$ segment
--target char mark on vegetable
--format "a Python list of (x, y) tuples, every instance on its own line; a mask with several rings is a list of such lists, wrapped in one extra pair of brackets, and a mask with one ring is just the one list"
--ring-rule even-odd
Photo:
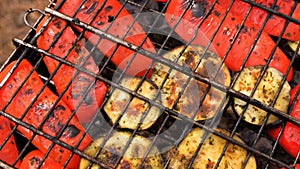
[(87, 14), (90, 14), (95, 10), (97, 5), (98, 5), (98, 2), (94, 1), (96, 2), (93, 2), (93, 3), (90, 7), (85, 10), (86, 15)]

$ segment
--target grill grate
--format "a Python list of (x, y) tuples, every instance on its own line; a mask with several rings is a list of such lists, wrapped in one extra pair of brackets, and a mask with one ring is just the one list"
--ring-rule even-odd
[[(41, 17), (49, 16), (43, 27), (47, 27), (54, 17), (60, 18), (68, 23), (60, 34), (56, 36), (52, 43), (51, 48), (56, 43), (65, 29), (71, 26), (74, 31), (76, 26), (81, 28), (82, 32), (76, 32), (77, 36), (76, 41), (69, 50), (64, 58), (55, 55), (49, 52), (50, 48), (46, 50), (41, 49), (36, 46), (36, 41), (44, 30), (37, 32), (35, 29), (42, 19), (38, 20), (31, 31), (27, 34), (23, 40), (14, 39), (17, 48), (4, 65), (2, 69), (12, 61), (17, 60), (15, 66), (0, 84), (1, 88), (21, 62), (25, 59), (29, 60), (34, 67), (20, 86), (23, 86), (35, 70), (44, 79), (44, 85), (19, 120), (5, 111), (22, 87), (19, 87), (10, 99), (1, 110), (0, 114), (15, 124), (7, 138), (0, 145), (0, 151), (12, 135), (16, 135), (16, 142), (23, 137), (17, 130), (19, 125), (28, 129), (34, 133), (27, 142), (19, 146), (20, 152), (18, 157), (11, 166), (2, 162), (5, 165), (16, 167), (17, 162), (25, 156), (33, 148), (32, 141), (36, 135), (45, 137), (53, 142), (49, 148), (42, 161), (48, 157), (52, 148), (56, 145), (58, 145), (72, 152), (68, 159), (64, 165), (65, 168), (75, 154), (92, 162), (89, 167), (94, 163), (106, 168), (111, 168), (107, 164), (102, 163), (95, 158), (90, 157), (78, 148), (85, 136), (85, 134), (81, 137), (80, 141), (73, 147), (59, 140), (64, 131), (90, 91), (94, 83), (87, 88), (81, 101), (56, 137), (54, 137), (42, 131), (42, 127), (50, 116), (50, 112), (37, 128), (24, 122), (23, 119), (44, 90), (48, 87), (57, 95), (52, 79), (63, 64), (75, 68), (76, 72), (72, 78), (73, 81), (80, 72), (87, 74), (96, 79), (104, 82), (111, 87), (104, 99), (96, 116), (90, 124), (84, 124), (85, 130), (96, 138), (106, 133), (105, 139), (100, 147), (104, 146), (112, 135), (114, 131), (119, 130), (123, 131), (125, 129), (120, 129), (117, 124), (121, 119), (129, 105), (129, 101), (116, 122), (107, 128), (106, 124), (107, 117), (102, 113), (104, 105), (108, 102), (108, 99), (116, 89), (118, 89), (130, 94), (130, 101), (135, 97), (145, 101), (152, 106), (155, 106), (164, 111), (155, 124), (149, 129), (141, 132), (140, 127), (149, 112), (149, 108), (145, 113), (136, 129), (132, 130), (125, 130), (132, 134), (125, 146), (126, 151), (137, 134), (151, 138), (152, 143), (143, 157), (142, 164), (146, 163), (147, 157), (155, 145), (162, 149), (166, 149), (172, 146), (178, 147), (181, 140), (186, 137), (188, 132), (191, 127), (200, 127), (206, 131), (205, 135), (212, 133), (226, 140), (226, 145), (221, 153), (223, 157), (230, 143), (236, 144), (248, 151), (247, 160), (253, 155), (256, 157), (258, 168), (278, 168), (283, 167), (290, 168), (290, 164), (296, 164), (298, 158), (292, 158), (288, 154), (286, 158), (280, 158), (282, 150), (279, 145), (279, 139), (272, 143), (272, 148), (270, 153), (266, 153), (256, 147), (259, 142), (262, 138), (269, 138), (265, 132), (268, 118), (265, 118), (262, 126), (251, 126), (242, 120), (242, 117), (237, 117), (230, 128), (230, 135), (228, 136), (216, 130), (213, 122), (218, 120), (219, 116), (214, 116), (209, 122), (210, 125), (204, 122), (195, 121), (185, 116), (180, 114), (173, 109), (167, 108), (157, 102), (158, 94), (154, 99), (150, 99), (138, 93), (138, 87), (133, 92), (126, 87), (121, 86), (119, 82), (126, 76), (125, 73), (134, 61), (131, 59), (123, 71), (115, 70), (110, 61), (120, 46), (130, 49), (135, 52), (133, 59), (140, 53), (153, 61), (142, 78), (144, 80), (155, 62), (163, 64), (189, 77), (188, 83), (193, 78), (210, 86), (206, 91), (204, 95), (206, 96), (211, 87), (227, 93), (231, 100), (226, 105), (226, 98), (223, 99), (217, 111), (221, 111), (223, 105), (225, 106), (222, 118), (231, 112), (232, 97), (235, 97), (260, 108), (268, 112), (268, 116), (271, 114), (278, 116), (284, 122), (290, 122), (300, 127), (300, 121), (294, 117), (290, 116), (291, 109), (297, 100), (292, 101), (290, 111), (286, 114), (274, 108), (275, 101), (269, 106), (253, 98), (254, 92), (257, 88), (259, 83), (256, 83), (255, 87), (250, 97), (234, 90), (233, 87), (240, 73), (239, 71), (232, 79), (230, 87), (227, 87), (219, 83), (213, 77), (212, 79), (204, 77), (192, 71), (184, 69), (180, 65), (161, 57), (164, 52), (172, 49), (180, 45), (184, 45), (185, 50), (195, 37), (189, 42), (182, 44), (179, 42), (172, 42), (180, 38), (175, 34), (175, 29), (179, 22), (175, 26), (175, 28), (166, 27), (156, 28), (162, 20), (169, 1), (165, 3), (159, 3), (159, 9), (151, 9), (147, 5), (151, 0), (145, 0), (144, 4), (129, 0), (123, 1), (123, 5), (114, 18), (118, 18), (122, 9), (130, 5), (135, 7), (138, 11), (124, 36), (118, 37), (107, 32), (113, 23), (112, 21), (104, 31), (91, 26), (92, 21), (89, 23), (84, 23), (75, 17), (86, 1), (83, 1), (71, 17), (59, 12), (59, 10), (67, 0), (63, 0), (58, 4), (51, 3), (42, 13)], [(95, 55), (99, 56), (101, 52), (96, 49), (101, 39), (107, 39), (117, 44), (117, 46), (111, 55), (106, 58), (102, 56), (99, 62), (99, 73), (96, 74), (66, 59), (71, 50), (75, 48), (77, 43), (83, 40), (86, 32), (91, 32), (100, 37), (96, 45), (91, 46), (90, 42), (85, 42), (87, 48), (89, 48), (89, 54), (85, 59), (84, 63), (92, 56), (95, 60)], [(269, 12), (267, 18), (262, 25), (252, 47), (248, 53), (243, 65), (240, 70), (242, 70), (260, 36), (267, 22), (274, 14), (284, 18), (288, 21), (284, 26), (284, 30), (287, 28), (289, 21), (300, 25), (300, 20), (297, 20), (285, 14), (279, 12), (274, 8), (268, 8), (254, 2), (242, 0), (251, 5), (242, 23), (243, 26), (254, 6)], [(146, 36), (139, 45), (133, 44), (123, 38), (128, 35), (135, 22), (139, 22), (145, 11), (149, 11), (156, 17), (151, 24), (140, 23), (146, 32)], [(242, 143), (232, 137), (240, 132), (242, 128), (248, 128), (257, 135), (251, 140), (252, 144), (248, 144)], [(60, 63), (53, 73), (49, 73), (46, 69), (43, 60), (46, 56)], [(142, 47), (148, 37), (153, 41), (157, 49), (157, 53), (150, 52)], [(53, 105), (49, 112), (53, 111), (56, 106), (73, 82), (71, 80), (64, 91), (59, 95), (58, 99)], [(204, 55), (209, 49), (217, 33), (222, 28), (220, 24), (213, 35), (204, 51)], [(273, 58), (275, 51), (283, 42), (282, 38), (284, 31), (275, 42), (276, 43), (271, 55)], [(222, 62), (227, 58), (233, 44), (242, 30), (241, 26), (228, 49)], [(290, 57), (291, 63), (288, 69), (297, 64), (299, 56), (295, 53)], [(189, 165), (192, 169), (192, 164), (196, 158), (203, 144), (200, 144)], [(280, 89), (275, 96), (276, 101), (287, 77), (287, 72), (280, 85)], [(171, 159), (163, 152), (165, 166), (169, 165)], [(121, 157), (125, 155), (125, 151), (123, 151), (116, 161), (115, 168), (121, 163)], [(94, 20), (103, 9), (106, 2), (98, 9), (92, 20)], [(266, 72), (271, 60), (270, 58), (262, 71), (262, 75)], [(179, 102), (182, 93), (187, 87), (187, 82), (175, 102)], [(233, 0), (221, 22), (225, 21), (225, 18), (233, 4)], [(181, 17), (188, 11), (192, 4), (190, 1)], [(217, 2), (216, 0), (208, 11), (212, 11), (213, 7)], [(156, 32), (162, 33), (161, 37), (157, 38)], [(219, 158), (216, 166), (220, 165), (222, 159)], [(197, 27), (198, 30), (204, 22), (200, 22)], [(262, 76), (259, 76), (258, 82), (262, 81)], [(222, 67), (220, 67), (215, 71), (218, 73)], [(206, 19), (210, 12), (203, 16)], [(205, 97), (200, 100), (202, 105)], [(99, 149), (96, 156), (103, 150)], [(296, 4), (291, 12), (293, 13), (296, 7)], [(112, 79), (112, 74), (118, 78)], [(279, 136), (281, 137), (283, 130), (281, 130)], [(192, 115), (195, 117), (197, 111)], [(299, 91), (298, 91), (295, 98), (297, 98)], [(169, 127), (171, 131), (166, 131)], [(166, 77), (163, 84), (167, 81)], [(170, 127), (174, 124), (175, 128)], [(138, 86), (142, 85), (141, 81)], [(108, 76), (106, 72), (110, 72)]]

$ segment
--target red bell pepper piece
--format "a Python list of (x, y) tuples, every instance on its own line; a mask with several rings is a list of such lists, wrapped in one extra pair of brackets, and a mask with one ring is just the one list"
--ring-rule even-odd
[[(95, 74), (99, 72), (98, 68), (86, 48), (82, 45), (80, 41), (76, 43), (76, 45), (68, 55), (68, 51), (72, 48), (73, 43), (75, 43), (77, 37), (70, 27), (67, 27), (63, 32), (63, 29), (67, 23), (59, 18), (54, 18), (47, 26), (38, 39), (37, 44), (39, 48), (47, 50), (51, 45), (49, 52), (59, 57), (67, 60), (77, 65), (82, 67), (91, 72)], [(83, 72), (79, 72), (79, 73), (72, 82), (63, 96), (63, 100), (69, 107), (73, 111), (79, 104), (79, 108), (76, 113), (76, 114), (80, 122), (86, 123), (90, 122), (99, 109), (105, 96), (107, 90), (107, 86), (101, 81), (97, 80), (94, 86), (89, 90), (87, 95), (84, 100), (83, 98), (84, 94), (88, 88), (95, 80), (95, 78)], [(76, 72), (76, 69), (70, 66), (63, 64), (52, 78), (55, 84), (57, 90), (60, 95), (66, 88), (68, 84)], [(59, 62), (47, 56), (43, 57), (48, 70), (51, 74), (58, 68)], [(38, 32), (45, 21), (46, 21), (47, 17), (46, 16), (42, 22), (39, 25), (37, 29)], [(55, 38), (60, 32), (62, 32), (55, 44), (51, 46)], [(83, 100), (82, 104), (79, 103)], [(85, 60), (87, 60), (85, 64), (84, 63)]]
[[(15, 140), (13, 135), (11, 135), (0, 151), (0, 160), (5, 162), (11, 165), (14, 163), (17, 158), (19, 154), (18, 150), (16, 146)], [(2, 145), (5, 140), (9, 135), (11, 131), (11, 127), (10, 122), (9, 120), (2, 116), (0, 116), (0, 145)], [(20, 161), (18, 161), (15, 166), (16, 167), (18, 167), (20, 165)]]
[[(300, 150), (300, 127), (293, 124), (289, 122), (287, 122), (283, 130), (283, 132), (279, 140), (279, 144), (291, 155), (295, 158)], [(290, 115), (298, 119), (300, 119), (300, 95), (298, 95), (297, 99), (291, 111), (291, 113)], [(272, 128), (268, 130), (268, 134), (274, 139), (277, 139), (279, 133), (282, 127), (280, 126), (281, 127), (273, 128)], [(297, 91), (300, 86), (300, 83), (292, 89), (290, 93), (291, 95), (291, 101), (290, 99), (291, 103), (295, 97)]]
[[(135, 45), (139, 46), (145, 38), (147, 40), (143, 43), (142, 48), (151, 52), (156, 53), (155, 49), (152, 43), (148, 37), (147, 39), (145, 33), (140, 25), (136, 22), (131, 26), (134, 20), (134, 19), (126, 9), (122, 8), (122, 4), (117, 0), (86, 0), (83, 5), (75, 16), (79, 20), (92, 26), (113, 35), (114, 36), (120, 38), (124, 38), (124, 40)], [(123, 46), (119, 46), (114, 54), (113, 53), (114, 50), (117, 46), (117, 44), (113, 42), (106, 39), (102, 39), (98, 45), (97, 42), (100, 37), (90, 32), (86, 32), (85, 36), (92, 44), (97, 46), (98, 48), (105, 56), (109, 57), (113, 54), (111, 60), (119, 69), (124, 70), (130, 60), (133, 59), (134, 51)], [(143, 76), (152, 63), (152, 59), (149, 58), (138, 53), (137, 54), (126, 73), (133, 76)], [(65, 2), (59, 10), (61, 12), (69, 16), (73, 16), (77, 8), (79, 8), (82, 1), (80, 0), (66, 0)], [(98, 9), (102, 9), (97, 15), (94, 20), (92, 20)], [(76, 27), (78, 31), (82, 31), (82, 28)], [(129, 33), (125, 36), (123, 34), (129, 30)], [(111, 22), (112, 23), (111, 27), (106, 31)], [(151, 74), (147, 74), (148, 78)], [(59, 4), (60, 0), (56, 3)]]
[[(279, 37), (285, 25), (286, 19), (276, 15), (271, 15), (270, 19), (267, 22), (264, 28), (265, 32), (271, 35)], [(288, 15), (290, 15), (292, 9), (295, 4), (296, 6), (295, 10), (291, 16), (296, 19), (300, 20), (300, 5), (296, 2), (292, 0), (277, 0), (275, 8), (278, 12)], [(262, 26), (268, 14), (268, 12), (262, 9), (257, 7), (253, 7), (247, 19), (250, 22), (252, 22), (258, 26)], [(287, 27), (283, 35), (283, 38), (293, 41), (296, 41), (300, 40), (300, 25), (292, 22), (290, 22)], [(251, 6), (249, 3), (244, 2), (240, 0), (235, 0), (230, 11), (235, 14), (239, 16), (244, 18), (246, 16), (247, 12)], [(274, 3), (274, 0), (257, 0), (256, 3), (266, 7), (271, 8)], [(230, 4), (232, 0), (221, 0), (217, 2), (219, 2), (222, 7), (227, 8)]]
[[(17, 90), (33, 68), (31, 64), (23, 59), (14, 72), (0, 89), (0, 109), (3, 109), (6, 104), (8, 105), (4, 111), (16, 118), (22, 117), (25, 112), (24, 112), (32, 102), (32, 101), (42, 88), (43, 84), (36, 71), (32, 73), (18, 92), (16, 93)], [(65, 126), (67, 121), (71, 116), (71, 111), (65, 103), (60, 100), (52, 112), (48, 111), (53, 107), (54, 103), (58, 98), (50, 89), (46, 87), (39, 96), (30, 108), (23, 119), (23, 121), (37, 128), (45, 118), (49, 115), (42, 127), (41, 131), (51, 136), (56, 137), (59, 132), (61, 132), (63, 126)], [(73, 147), (78, 144), (85, 131), (75, 115), (68, 124), (66, 129), (63, 132), (59, 140)], [(51, 150), (50, 149), (49, 157), (56, 161), (59, 165), (64, 165), (72, 152), (67, 149), (55, 144)], [(46, 153), (54, 142), (40, 135), (35, 135), (32, 144), (38, 148), (41, 152)], [(78, 155), (74, 154), (66, 167), (70, 168), (78, 168), (80, 159)], [(27, 128), (19, 125), (17, 129), (28, 139), (31, 139), (33, 132)], [(0, 80), (1, 82), (15, 64), (15, 62), (11, 62), (0, 74)], [(79, 150), (84, 150), (91, 140), (90, 136), (86, 135), (78, 147)], [(15, 96), (11, 102), (9, 103), (8, 102), (14, 94)]]
[[(27, 154), (23, 160), (19, 169), (37, 169), (40, 164), (41, 163), (44, 156), (44, 154), (38, 150), (34, 150)], [(63, 167), (57, 163), (51, 158), (45, 158), (43, 163), (40, 168), (41, 169), (59, 169)]]
[[(267, 22), (263, 30), (270, 35), (279, 37), (284, 27), (286, 21), (287, 20), (277, 15), (271, 15), (270, 19)], [(292, 0), (277, 0), (275, 7), (275, 10), (283, 14), (290, 15), (292, 9), (294, 5), (297, 5), (292, 15), (293, 18), (300, 20), (300, 5), (296, 2)], [(268, 14), (266, 10), (253, 6), (247, 18), (246, 22), (251, 22), (259, 26), (262, 26)], [(296, 41), (300, 40), (300, 25), (292, 22), (290, 22), (287, 27), (282, 37), (292, 41)], [(244, 18), (251, 6), (249, 3), (239, 0), (235, 0), (230, 10), (229, 11), (242, 18)], [(257, 0), (256, 3), (266, 7), (271, 8), (274, 3), (274, 0)], [(224, 9), (228, 8), (232, 0), (219, 0), (218, 2)], [(168, 2), (168, 0), (155, 0), (158, 2)], [(213, 0), (210, 1), (213, 2)]]
[[(300, 164), (296, 164), (295, 169), (300, 169)], [(287, 169), (285, 168), (280, 168), (283, 169)]]
[[(242, 19), (238, 16), (230, 12), (226, 16), (224, 21), (221, 25), (221, 21), (227, 12), (220, 4), (216, 3), (212, 11), (208, 14), (207, 18), (203, 18), (213, 5), (207, 0), (197, 0), (193, 6), (193, 8), (186, 11), (175, 30), (175, 32), (179, 34), (180, 37), (186, 41), (190, 41), (196, 33), (197, 35), (192, 43), (200, 45), (207, 46), (208, 39), (211, 39), (220, 24), (221, 26), (212, 43), (216, 51), (223, 59), (237, 33), (238, 29), (242, 28), (228, 55), (224, 63), (232, 70), (237, 71), (240, 69), (258, 34), (260, 29), (257, 25), (247, 22), (241, 27)], [(270, 56), (275, 44), (269, 36), (264, 31), (259, 38), (245, 65), (246, 67), (260, 65), (265, 65)], [(167, 9), (165, 18), (171, 27), (174, 27), (180, 18), (189, 2), (182, 0), (171, 0)], [(276, 68), (285, 75), (287, 71), (290, 61), (282, 51), (277, 47), (269, 66)], [(288, 75), (287, 80), (290, 81), (293, 76), (293, 71), (291, 70)], [(196, 28), (202, 20), (203, 22), (198, 32), (196, 32)]]

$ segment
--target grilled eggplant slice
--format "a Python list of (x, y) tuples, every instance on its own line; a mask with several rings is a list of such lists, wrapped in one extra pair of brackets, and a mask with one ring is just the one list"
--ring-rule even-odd
[[(194, 161), (193, 160), (192, 168), (195, 169), (214, 168), (216, 165), (219, 158), (222, 158), (220, 163), (218, 167), (220, 169), (238, 169), (242, 168), (244, 163), (246, 162), (247, 152), (244, 148), (230, 143), (224, 155), (221, 155), (224, 148), (227, 142), (226, 140), (220, 137), (213, 134), (208, 134), (203, 143)], [(170, 151), (168, 155), (170, 159), (171, 158), (169, 166), (170, 169), (187, 168), (197, 150), (197, 148), (201, 143), (202, 138), (205, 137), (205, 131), (200, 128), (193, 128), (175, 150)], [(245, 169), (256, 169), (256, 160), (252, 155), (247, 162)], [(229, 134), (226, 130), (217, 129), (217, 131), (225, 135), (229, 136)], [(242, 142), (240, 138), (236, 136), (232, 137), (237, 141)]]
[[(279, 71), (274, 68), (268, 68), (265, 74), (263, 75), (262, 79), (254, 93), (253, 98), (267, 105), (271, 105), (280, 86), (283, 76)], [(233, 89), (246, 95), (250, 96), (261, 74), (263, 67), (261, 66), (256, 66), (252, 67), (248, 67), (243, 69), (234, 86)], [(243, 116), (243, 119), (248, 122), (257, 125), (262, 125), (263, 121), (267, 114), (267, 112), (253, 105), (249, 104)], [(279, 110), (285, 113), (288, 111), (288, 107), (290, 98), (290, 94), (289, 93), (291, 88), (287, 81), (285, 82), (281, 91), (280, 90), (279, 96), (275, 103), (274, 108)], [(241, 100), (237, 98), (234, 98), (234, 109), (237, 113), (237, 114), (241, 115), (246, 106), (246, 102)], [(271, 114), (268, 119), (267, 124), (274, 123), (279, 118)]]
[[(289, 41), (288, 43), (291, 49), (296, 52), (297, 46), (298, 46), (300, 41), (295, 42)], [(300, 48), (298, 51), (298, 55), (300, 55)]]
[[(142, 163), (143, 159), (151, 145), (151, 141), (143, 136), (135, 135), (130, 143), (129, 147), (127, 148), (125, 147), (130, 138), (131, 134), (127, 132), (122, 132), (116, 131), (105, 143), (104, 147), (101, 149), (100, 154), (96, 157), (101, 163), (105, 164), (110, 167), (114, 167), (116, 165), (118, 158), (122, 157), (117, 167), (115, 167), (119, 169), (124, 168), (129, 169), (138, 168)], [(163, 160), (161, 155), (159, 151), (156, 146), (152, 146), (151, 149), (146, 157), (144, 162), (141, 168), (152, 169), (150, 168), (156, 169), (163, 168)], [(94, 157), (99, 149), (105, 137), (101, 137), (94, 142), (93, 142), (88, 146), (84, 152), (89, 156)], [(84, 169), (88, 167), (90, 163), (89, 160), (82, 158), (80, 162), (80, 169)], [(99, 165), (94, 164), (92, 167), (94, 169), (101, 168)], [(122, 154), (125, 149), (126, 150), (123, 157)]]
[[(161, 87), (162, 103), (164, 106), (190, 118), (196, 113), (194, 120), (198, 121), (201, 120), (212, 118), (216, 113), (224, 98), (226, 100), (225, 104), (221, 108), (222, 111), (228, 100), (226, 97), (226, 93), (197, 80), (193, 77), (189, 77), (181, 72), (174, 69), (170, 70), (170, 67), (164, 64), (157, 63), (152, 74), (151, 80), (154, 81), (159, 88)], [(184, 47), (176, 48), (162, 56), (172, 62), (177, 62), (177, 64), (181, 65), (183, 69), (192, 71), (204, 77), (211, 79), (215, 78), (216, 82), (228, 87), (231, 79), (229, 69), (223, 64), (222, 64), (220, 59), (216, 54), (211, 51), (205, 52), (204, 48), (197, 46), (188, 46), (182, 54)], [(201, 106), (200, 105), (202, 98), (205, 97)], [(220, 71), (217, 74), (218, 67), (221, 67)], [(182, 93), (181, 97), (177, 100), (180, 93)], [(166, 77), (167, 79), (163, 85), (163, 82)], [(186, 88), (186, 83), (188, 83)]]
[[(113, 123), (115, 123), (119, 116), (122, 114), (122, 116), (119, 122), (119, 125), (121, 128), (136, 129), (141, 119), (144, 115), (144, 113), (147, 113), (146, 117), (143, 120), (140, 129), (143, 130), (149, 128), (156, 121), (160, 114), (160, 109), (155, 106), (151, 106), (147, 102), (135, 97), (131, 101), (130, 99), (131, 95), (124, 91), (119, 89), (115, 89), (107, 102), (104, 107), (104, 110)], [(120, 85), (132, 91), (133, 91), (139, 86), (141, 86), (137, 89), (137, 93), (149, 99), (154, 99), (158, 92), (157, 86), (149, 81), (145, 80), (139, 85), (141, 78), (135, 77), (126, 77), (121, 80)], [(126, 105), (130, 100), (130, 104), (126, 109)], [(156, 100), (160, 101), (160, 97)]]

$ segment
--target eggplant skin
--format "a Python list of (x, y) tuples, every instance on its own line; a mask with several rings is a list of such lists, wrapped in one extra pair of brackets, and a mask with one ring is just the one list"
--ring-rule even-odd
[[(158, 169), (163, 168), (164, 164), (163, 163), (163, 159), (159, 151), (156, 146), (152, 146), (142, 166), (140, 166), (144, 157), (149, 149), (151, 144), (150, 140), (144, 137), (137, 135), (135, 135), (129, 145), (120, 161), (120, 162), (116, 168), (119, 169), (133, 169), (137, 168), (146, 169)], [(115, 131), (111, 137), (109, 137), (97, 158), (98, 161), (110, 167), (115, 167), (117, 161), (121, 156), (125, 148), (127, 143), (130, 139), (132, 133), (125, 132)], [(88, 155), (95, 158), (95, 156), (105, 138), (105, 135), (93, 142), (86, 148), (84, 152)], [(90, 162), (86, 159), (82, 158), (80, 162), (80, 169), (85, 169), (89, 166)], [(98, 165), (95, 164), (91, 167), (94, 169), (102, 168)]]
[[(239, 146), (230, 143), (223, 157), (221, 154), (226, 144), (226, 140), (213, 134), (208, 134), (201, 147), (192, 165), (191, 165), (193, 169), (213, 169), (216, 165), (219, 158), (222, 158), (219, 164), (218, 169), (241, 169), (246, 161), (247, 155), (247, 151), (243, 148)], [(203, 137), (205, 135), (205, 131), (200, 128), (193, 128), (188, 134), (182, 141), (177, 148), (169, 152), (168, 157), (172, 159), (170, 159), (169, 169), (188, 168), (191, 161), (196, 152), (197, 148), (200, 144)], [(245, 169), (256, 169), (257, 167), (255, 158), (252, 155), (247, 162)], [(217, 131), (225, 135), (229, 136), (230, 135), (226, 130), (217, 129)], [(233, 138), (239, 142), (243, 143), (239, 137), (235, 136)]]
[[(253, 98), (267, 105), (271, 105), (274, 100), (275, 96), (278, 91), (283, 78), (283, 75), (277, 69), (269, 67), (263, 76), (252, 98)], [(258, 80), (261, 75), (263, 68), (262, 66), (255, 66), (253, 67), (248, 67), (243, 69), (240, 74), (233, 88), (234, 90), (242, 93), (248, 96), (250, 96)], [(247, 108), (242, 118), (246, 121), (252, 124), (258, 125), (262, 125), (264, 119), (267, 115), (267, 112), (257, 107), (250, 104), (246, 107), (246, 102), (241, 100), (235, 97), (233, 105), (234, 109), (238, 115), (242, 115), (244, 109)], [(290, 99), (290, 92), (291, 88), (287, 81), (285, 82), (281, 91), (280, 92), (278, 97), (275, 103), (274, 108), (284, 113), (287, 113)], [(271, 113), (266, 124), (270, 124), (275, 122), (279, 119)]]
[[(130, 94), (124, 91), (119, 89), (115, 89), (112, 93), (110, 97), (104, 107), (104, 110), (114, 124), (122, 113), (122, 115), (122, 116), (119, 122), (119, 127), (121, 128), (136, 129), (144, 113), (147, 113), (146, 117), (144, 118), (140, 127), (141, 130), (147, 129), (152, 126), (152, 125), (157, 119), (160, 116), (161, 112), (159, 108), (155, 106), (151, 106), (147, 102), (135, 97), (131, 101), (130, 98)], [(158, 93), (157, 86), (149, 81), (145, 80), (140, 85), (139, 89), (137, 89), (137, 93), (149, 99), (153, 99)], [(132, 91), (134, 91), (141, 81), (141, 78), (135, 77), (125, 77), (121, 80), (120, 85)], [(130, 103), (128, 107), (125, 105), (130, 101)], [(160, 101), (160, 95), (157, 100)]]
[[(225, 92), (219, 90), (195, 79), (195, 77), (190, 77), (190, 82), (188, 76), (181, 72), (173, 69), (169, 72), (171, 68), (168, 65), (157, 62), (152, 74), (151, 79), (161, 90), (162, 103), (164, 106), (190, 118), (196, 114), (194, 118), (195, 121), (205, 120), (214, 117), (219, 110), (222, 111), (228, 101), (228, 98)], [(226, 66), (222, 63), (220, 58), (212, 51), (205, 51), (205, 49), (199, 46), (189, 46), (184, 50), (183, 46), (170, 51), (163, 55), (163, 57), (183, 67), (181, 68), (198, 74), (203, 77), (209, 78), (210, 80), (214, 80), (218, 83), (226, 87), (229, 87), (231, 80), (230, 72)], [(182, 94), (177, 103), (176, 102), (180, 93)], [(225, 104), (221, 105), (223, 100), (225, 100)], [(220, 72), (216, 72), (220, 66)], [(203, 99), (202, 106), (199, 105)], [(164, 84), (165, 77), (167, 78)]]

